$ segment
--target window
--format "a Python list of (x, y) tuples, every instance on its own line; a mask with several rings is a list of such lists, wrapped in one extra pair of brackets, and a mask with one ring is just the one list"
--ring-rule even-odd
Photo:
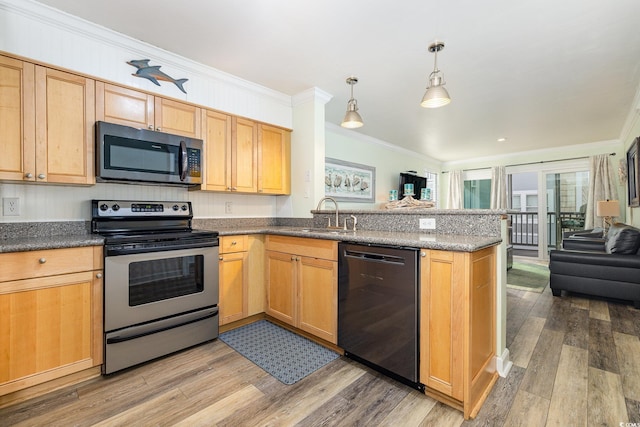
[(491, 179), (478, 179), (476, 180), (464, 180), (464, 209), (490, 209), (491, 187)]
[(438, 198), (438, 194), (437, 190), (438, 186), (437, 177), (438, 179), (438, 174), (425, 171), (425, 176), (427, 179), (427, 188), (430, 189), (430, 200), (437, 204)]

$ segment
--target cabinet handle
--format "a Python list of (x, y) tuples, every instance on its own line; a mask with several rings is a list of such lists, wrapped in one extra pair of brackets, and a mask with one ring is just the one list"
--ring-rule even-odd
[(291, 256), (291, 261), (296, 261), (296, 257), (295, 256)]
[(101, 279), (102, 277), (102, 273), (97, 273), (96, 276), (96, 278)]
[(232, 191), (232, 188), (231, 187), (227, 187), (227, 191)]
[(235, 245), (238, 243), (236, 241), (232, 241), (231, 244), (231, 245)]
[(222, 261), (223, 261), (223, 257), (221, 256), (219, 256), (219, 260)]
[(420, 253), (421, 258), (422, 257), (426, 257), (426, 252), (422, 251)]
[(31, 173), (26, 173), (25, 177), (28, 179), (29, 179), (33, 178), (33, 174)]
[(44, 258), (41, 258), (38, 260), (40, 264), (45, 264), (47, 260), (45, 259), (47, 258), (42, 257)]
[(156, 131), (160, 131), (163, 129), (161, 127), (157, 127), (156, 130)]
[(237, 187), (231, 187), (231, 191), (237, 191)]
[(148, 129), (153, 130), (153, 125), (149, 124), (148, 127)]
[(46, 175), (45, 177), (45, 174), (39, 174), (38, 177), (38, 179), (45, 179)]

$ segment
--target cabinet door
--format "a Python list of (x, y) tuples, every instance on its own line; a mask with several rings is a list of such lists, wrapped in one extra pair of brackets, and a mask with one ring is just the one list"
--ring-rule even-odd
[(463, 400), (464, 316), (464, 298), (465, 264), (464, 253), (444, 251), (421, 250), (421, 278), (420, 363), (420, 382), (433, 389), (459, 400)]
[(94, 163), (95, 84), (93, 80), (72, 74), (37, 66), (36, 68), (36, 181), (75, 184), (95, 184)]
[(299, 301), (298, 322), (297, 327), (332, 343), (337, 344), (337, 262), (307, 257), (299, 257), (297, 279), (298, 277)]
[(232, 121), (232, 175), (231, 186), (232, 191), (255, 193), (257, 192), (257, 126), (255, 122), (245, 119), (234, 117)]
[(283, 129), (265, 125), (260, 125), (258, 136), (258, 192), (266, 194), (290, 194), (290, 132)]
[(84, 272), (79, 273), (0, 283), (0, 346), (3, 350), (0, 354), (0, 395), (11, 392), (98, 365), (102, 362), (102, 323), (102, 298), (101, 279), (96, 279), (96, 272)]
[(200, 108), (187, 104), (159, 97), (155, 97), (155, 122), (156, 130), (168, 133), (180, 135), (195, 138), (201, 138), (201, 115)]
[(35, 117), (34, 94), (34, 65), (10, 58), (0, 56), (0, 139), (2, 146), (2, 155), (0, 155), (0, 179), (35, 181)]
[(224, 114), (207, 110), (203, 110), (202, 114), (204, 145), (204, 159), (205, 179), (201, 189), (215, 191), (231, 191), (231, 170), (232, 166), (231, 149), (231, 137), (232, 133), (231, 116)]
[(296, 280), (295, 255), (271, 251), (267, 251), (267, 304), (266, 313), (290, 325), (295, 326), (296, 294), (295, 282)]
[(98, 81), (96, 84), (96, 120), (119, 124), (136, 128), (147, 129), (154, 129), (154, 96), (134, 90)]
[(247, 252), (237, 252), (220, 255), (219, 268), (219, 306), (220, 310), (219, 323), (222, 325), (241, 319), (247, 316), (248, 297), (247, 290), (248, 283)]

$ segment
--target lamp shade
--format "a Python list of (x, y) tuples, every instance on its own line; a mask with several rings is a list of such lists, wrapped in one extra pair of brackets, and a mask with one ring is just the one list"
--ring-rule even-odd
[(354, 129), (352, 128), (358, 128), (363, 126), (363, 121), (360, 115), (357, 111), (353, 110), (348, 110), (341, 124), (342, 127)]
[(598, 201), (596, 208), (596, 216), (601, 217), (616, 217), (620, 215), (620, 210), (619, 201), (615, 200), (608, 200), (604, 201)]
[(449, 104), (451, 101), (450, 97), (446, 89), (441, 85), (437, 85), (435, 86), (430, 86), (425, 93), (423, 97), (420, 106), (427, 108), (435, 108), (443, 106)]

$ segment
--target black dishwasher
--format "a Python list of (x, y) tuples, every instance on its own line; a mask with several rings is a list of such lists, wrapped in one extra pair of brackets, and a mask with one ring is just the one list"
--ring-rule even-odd
[(419, 363), (419, 347), (418, 343), (419, 309), (418, 263), (419, 249), (411, 248), (360, 244), (341, 242), (339, 246), (338, 312), (338, 345), (345, 350), (345, 355), (417, 389), (423, 388), (419, 383), (418, 371)]

